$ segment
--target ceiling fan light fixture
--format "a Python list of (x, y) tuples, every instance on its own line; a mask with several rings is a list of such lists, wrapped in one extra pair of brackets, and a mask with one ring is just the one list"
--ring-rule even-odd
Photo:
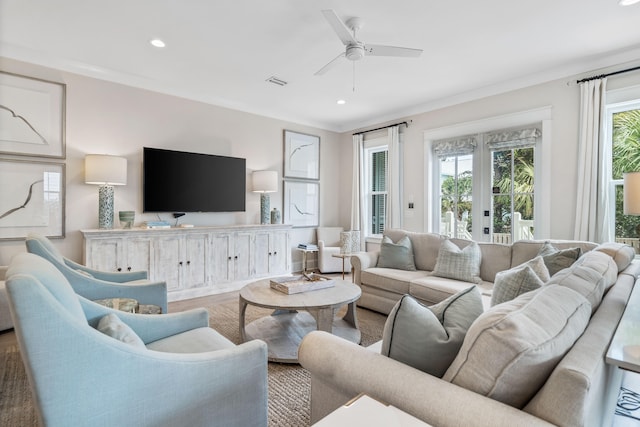
[(361, 59), (365, 56), (365, 52), (364, 45), (360, 44), (355, 44), (347, 46), (346, 51), (346, 58), (352, 61), (356, 61)]
[(346, 104), (346, 100), (342, 99), (338, 99), (340, 100), (337, 100), (337, 104), (340, 105), (344, 105)]

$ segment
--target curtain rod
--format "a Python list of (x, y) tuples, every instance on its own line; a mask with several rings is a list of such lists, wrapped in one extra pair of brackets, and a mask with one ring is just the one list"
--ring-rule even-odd
[(409, 123), (406, 121), (402, 122), (401, 122), (377, 128), (359, 132), (353, 133), (353, 135), (357, 135), (375, 131), (385, 129), (396, 126), (403, 125), (409, 126)]
[(622, 70), (604, 74), (590, 77), (581, 79), (576, 81), (577, 84), (583, 83), (589, 81), (606, 77), (633, 71), (640, 70), (640, 66), (639, 66), (631, 68)]

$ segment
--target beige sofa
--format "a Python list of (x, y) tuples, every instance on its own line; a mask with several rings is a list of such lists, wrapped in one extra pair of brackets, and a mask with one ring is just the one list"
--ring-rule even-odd
[[(396, 242), (406, 235), (411, 241), (417, 271), (409, 271), (376, 267), (379, 252), (362, 252), (353, 255), (351, 259), (354, 281), (362, 290), (362, 295), (358, 302), (359, 306), (383, 313), (388, 314), (396, 303), (403, 295), (408, 294), (429, 305), (437, 303), (454, 294), (468, 287), (471, 283), (429, 275), (434, 269), (442, 241), (449, 238), (440, 234), (412, 232), (396, 229), (387, 229), (384, 234)], [(521, 240), (512, 244), (479, 243), (482, 255), (480, 274), (482, 281), (479, 285), (487, 303), (490, 299), (494, 280), (497, 273), (521, 264), (535, 257), (543, 245), (544, 241)], [(592, 242), (551, 240), (552, 244), (559, 249), (579, 247), (585, 252), (593, 249), (598, 245)], [(471, 241), (462, 239), (449, 239), (463, 249)]]
[[(382, 355), (377, 351), (361, 347), (324, 332), (313, 332), (305, 337), (299, 349), (300, 364), (311, 372), (311, 415), (313, 423), (362, 392), (403, 410), (434, 426), (595, 426), (610, 425), (622, 375), (620, 370), (605, 363), (605, 354), (640, 270), (640, 263), (633, 261), (633, 249), (612, 244), (599, 246), (582, 242), (555, 242), (559, 246), (583, 246), (586, 252), (574, 265), (553, 277), (551, 281), (570, 282), (605, 284), (598, 298), (599, 304), (589, 303), (593, 314), (587, 313), (577, 339), (551, 369), (524, 404), (519, 407), (509, 405), (454, 382), (449, 371), (441, 379)], [(437, 290), (448, 295), (459, 286), (452, 281), (446, 289), (439, 280), (439, 286), (427, 290), (428, 276), (419, 274), (403, 276), (397, 272), (376, 271), (374, 266), (359, 270), (359, 280), (368, 296), (364, 305), (386, 312), (401, 291), (399, 287), (404, 281), (408, 290), (428, 301)], [(518, 265), (537, 255), (541, 242), (519, 242), (513, 245), (483, 245), (483, 288), (488, 292), (499, 266)], [(510, 346), (508, 338), (504, 348), (491, 348), (480, 361), (487, 366), (493, 366)], [(589, 263), (598, 258), (602, 267), (603, 254), (590, 255), (588, 249), (596, 249), (611, 257), (606, 273), (597, 274)], [(449, 368), (454, 369), (467, 354), (462, 349), (474, 345), (474, 339), (468, 339)], [(517, 298), (513, 302), (538, 292), (542, 293), (555, 286), (548, 285)], [(382, 288), (383, 277), (388, 277), (395, 285), (386, 289)], [(414, 251), (429, 253), (427, 245), (414, 245)], [(529, 382), (529, 376), (521, 375), (515, 380)], [(576, 299), (592, 300), (572, 291)], [(535, 313), (542, 318), (547, 318), (543, 309)], [(422, 237), (416, 234), (411, 236), (415, 242)], [(426, 239), (435, 240), (438, 236), (430, 235)], [(486, 311), (471, 327), (480, 321)], [(471, 286), (463, 282), (462, 287)]]

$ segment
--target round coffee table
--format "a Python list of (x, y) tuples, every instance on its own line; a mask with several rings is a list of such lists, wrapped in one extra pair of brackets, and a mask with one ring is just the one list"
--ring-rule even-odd
[[(253, 339), (261, 339), (268, 344), (268, 357), (270, 361), (285, 363), (298, 363), (298, 347), (303, 337), (312, 330), (326, 331), (358, 344), (362, 337), (358, 328), (355, 302), (361, 297), (361, 291), (358, 286), (347, 281), (335, 279), (335, 286), (327, 288), (294, 294), (287, 294), (270, 288), (270, 280), (266, 279), (246, 285), (239, 292), (239, 321), (241, 338), (243, 342)], [(245, 313), (248, 305), (276, 310), (270, 315), (256, 320), (245, 326)], [(336, 311), (347, 304), (347, 311), (342, 318), (335, 317)]]

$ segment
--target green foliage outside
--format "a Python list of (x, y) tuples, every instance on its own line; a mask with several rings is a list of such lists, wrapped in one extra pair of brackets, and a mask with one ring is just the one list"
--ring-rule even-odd
[[(630, 110), (613, 114), (613, 152), (612, 173), (614, 179), (622, 179), (625, 172), (629, 172), (640, 171), (640, 110)], [(615, 236), (625, 238), (630, 237), (635, 238), (639, 237), (640, 227), (640, 217), (636, 216), (623, 215), (623, 190), (622, 186), (616, 186), (616, 207)]]

